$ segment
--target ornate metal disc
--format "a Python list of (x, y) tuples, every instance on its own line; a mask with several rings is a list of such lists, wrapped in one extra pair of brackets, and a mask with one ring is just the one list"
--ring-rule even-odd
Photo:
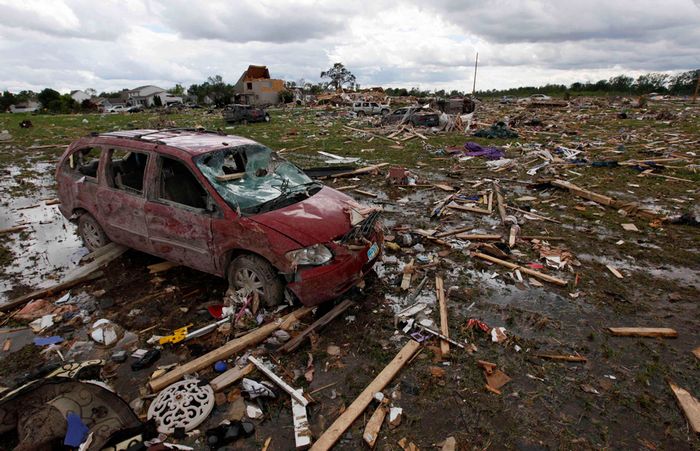
[(201, 386), (199, 379), (189, 379), (172, 384), (159, 393), (149, 407), (147, 415), (148, 419), (155, 418), (158, 425), (158, 431), (167, 434), (173, 433), (176, 427), (184, 427), (186, 432), (195, 428), (199, 425), (209, 416), (215, 405), (214, 392), (208, 384)]

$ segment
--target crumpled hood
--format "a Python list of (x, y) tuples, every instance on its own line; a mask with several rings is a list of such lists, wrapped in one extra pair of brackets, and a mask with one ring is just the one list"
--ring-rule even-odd
[(354, 203), (353, 199), (346, 195), (329, 187), (323, 187), (320, 191), (306, 200), (272, 211), (250, 216), (250, 219), (275, 230), (298, 242), (301, 246), (306, 247), (315, 244), (328, 242), (346, 233), (351, 227), (349, 212), (350, 206), (347, 202)]

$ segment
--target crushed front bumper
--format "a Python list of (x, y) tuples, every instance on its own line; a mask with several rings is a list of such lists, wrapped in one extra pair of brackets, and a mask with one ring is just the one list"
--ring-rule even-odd
[(320, 266), (299, 267), (287, 286), (305, 306), (313, 306), (338, 297), (359, 283), (383, 253), (383, 234), (379, 224), (365, 245), (347, 245), (334, 242), (325, 244), (334, 254), (333, 259), (327, 264)]

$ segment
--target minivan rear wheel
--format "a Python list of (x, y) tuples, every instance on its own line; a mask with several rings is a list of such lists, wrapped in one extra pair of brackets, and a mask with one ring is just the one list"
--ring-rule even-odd
[(230, 289), (247, 293), (257, 292), (259, 298), (262, 303), (268, 306), (275, 306), (281, 303), (284, 298), (284, 288), (283, 284), (272, 265), (264, 259), (255, 255), (241, 255), (233, 260), (229, 266), (227, 277)]
[(94, 217), (88, 213), (84, 213), (79, 217), (78, 224), (78, 231), (85, 245), (91, 252), (108, 244), (110, 241), (109, 239), (100, 225)]

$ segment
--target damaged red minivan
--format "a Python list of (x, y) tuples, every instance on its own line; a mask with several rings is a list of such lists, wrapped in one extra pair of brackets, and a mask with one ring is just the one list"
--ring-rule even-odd
[(346, 195), (311, 179), (294, 165), (260, 143), (245, 138), (204, 131), (171, 129), (167, 130), (137, 130), (102, 133), (79, 139), (70, 145), (60, 160), (56, 173), (61, 213), (77, 223), (79, 232), (89, 250), (94, 250), (112, 241), (195, 269), (227, 278), (232, 288), (257, 293), (269, 306), (282, 302), (286, 288), (305, 305), (315, 305), (337, 297), (359, 282), (382, 252), (383, 235), (378, 210), (363, 207)]

